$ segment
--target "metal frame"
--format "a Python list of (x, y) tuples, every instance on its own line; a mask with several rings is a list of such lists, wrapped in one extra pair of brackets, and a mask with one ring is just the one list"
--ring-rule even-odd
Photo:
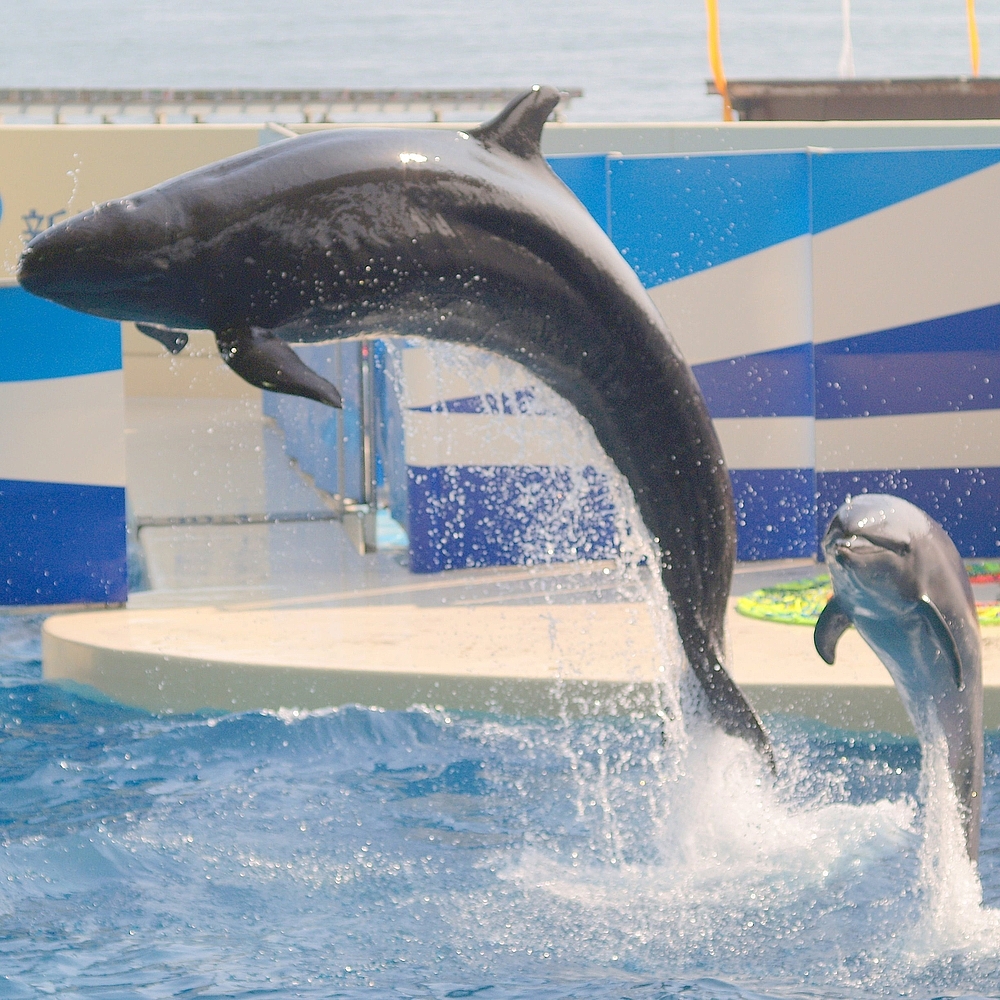
[[(333, 89), (288, 90), (180, 89), (68, 89), (26, 88), (22, 89), (0, 89), (0, 122), (90, 122), (110, 124), (143, 121), (165, 124), (170, 122), (243, 121), (331, 122), (338, 116), (412, 117), (420, 114), (435, 122), (454, 115), (476, 118), (501, 108), (524, 90), (515, 88), (444, 90), (383, 89), (379, 90)], [(580, 88), (565, 89), (559, 113), (568, 108), (572, 100), (584, 96)]]

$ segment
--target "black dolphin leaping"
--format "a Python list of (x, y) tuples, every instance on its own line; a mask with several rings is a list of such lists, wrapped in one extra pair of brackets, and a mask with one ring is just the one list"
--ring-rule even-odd
[(639, 280), (598, 225), (547, 165), (540, 152), (541, 129), (560, 98), (557, 90), (536, 87), (510, 103), (495, 119), (469, 132), (425, 129), (350, 129), (326, 131), (280, 142), (199, 169), (137, 194), (100, 205), (47, 230), (27, 245), (18, 276), (26, 290), (85, 312), (148, 324), (148, 331), (179, 350), (184, 330), (212, 328), (228, 365), (253, 385), (340, 405), (337, 390), (299, 361), (287, 342), (319, 341), (387, 330), (477, 346), (521, 362), (577, 408), (631, 487), (644, 523), (660, 547), (662, 578), (671, 598), (686, 656), (704, 688), (712, 716), (727, 732), (742, 735), (770, 756), (769, 742), (757, 716), (724, 668), (724, 619), (735, 553), (735, 517), (729, 476), (700, 389)]

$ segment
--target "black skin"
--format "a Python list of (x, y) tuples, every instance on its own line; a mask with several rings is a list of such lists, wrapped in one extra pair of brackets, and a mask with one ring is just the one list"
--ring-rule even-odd
[(94, 208), (47, 230), (27, 245), (18, 278), (26, 290), (85, 312), (150, 324), (160, 342), (176, 344), (185, 329), (212, 329), (230, 366), (250, 383), (339, 405), (335, 389), (300, 363), (286, 344), (346, 338), (382, 331), (472, 345), (515, 359), (577, 407), (633, 490), (643, 521), (660, 546), (662, 579), (673, 603), (685, 652), (706, 693), (711, 715), (726, 732), (747, 738), (771, 760), (770, 744), (757, 716), (724, 668), (724, 620), (735, 555), (735, 515), (729, 476), (700, 389), (639, 280), (586, 210), (548, 167), (540, 152), (541, 129), (560, 98), (553, 88), (533, 88), (484, 125), (468, 134), (444, 130), (360, 129), (330, 130), (273, 144), (186, 174), (144, 192)]

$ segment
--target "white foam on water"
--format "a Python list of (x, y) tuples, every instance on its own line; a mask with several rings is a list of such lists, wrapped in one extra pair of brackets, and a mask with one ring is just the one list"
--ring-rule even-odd
[(941, 960), (956, 952), (966, 958), (995, 958), (1000, 950), (1000, 911), (983, 907), (983, 895), (976, 864), (968, 857), (958, 800), (950, 775), (947, 746), (942, 734), (922, 742), (923, 756), (919, 796), (923, 806), (923, 837), (920, 848), (917, 893), (921, 904), (918, 918), (901, 943), (902, 954), (909, 961)]
[[(969, 861), (944, 749), (925, 754), (918, 795), (860, 803), (847, 802), (837, 772), (802, 796), (800, 777), (818, 763), (807, 759), (785, 761), (777, 781), (749, 745), (695, 722), (687, 745), (664, 745), (662, 759), (645, 762), (658, 778), (642, 787), (612, 760), (600, 773), (580, 774), (581, 798), (602, 803), (602, 813), (591, 820), (590, 850), (569, 851), (546, 844), (530, 844), (515, 855), (496, 859), (499, 880), (507, 887), (507, 905), (474, 908), (475, 919), (512, 949), (525, 949), (546, 942), (553, 955), (576, 962), (586, 959), (612, 966), (615, 962), (642, 974), (719, 975), (737, 981), (788, 985), (789, 980), (818, 987), (921, 995), (925, 990), (968, 992), (995, 981), (1000, 957), (1000, 911), (984, 907), (976, 866)], [(654, 814), (649, 840), (639, 845), (629, 835), (639, 797)]]
[[(534, 400), (575, 434), (589, 437), (593, 466), (608, 478), (615, 501), (620, 589), (631, 600), (644, 600), (655, 621), (664, 667), (657, 706), (663, 727), (663, 745), (638, 751), (596, 719), (588, 734), (566, 728), (563, 756), (573, 764), (577, 820), (588, 828), (587, 848), (571, 850), (565, 842), (531, 843), (490, 860), (500, 886), (485, 899), (460, 895), (452, 901), (456, 929), (512, 952), (626, 968), (642, 973), (724, 975), (738, 981), (906, 994), (927, 989), (963, 991), (994, 978), (1000, 955), (1000, 913), (984, 907), (977, 869), (968, 859), (945, 753), (925, 747), (918, 795), (851, 802), (845, 773), (801, 754), (800, 749), (778, 748), (779, 778), (747, 742), (723, 735), (706, 720), (702, 691), (686, 667), (673, 614), (657, 572), (658, 553), (638, 515), (632, 494), (573, 407), (541, 386)], [(632, 828), (648, 818), (642, 844)]]

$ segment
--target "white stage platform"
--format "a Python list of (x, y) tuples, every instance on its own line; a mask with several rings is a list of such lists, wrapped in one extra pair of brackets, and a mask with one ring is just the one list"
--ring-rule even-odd
[[(427, 576), (409, 573), (402, 550), (360, 556), (337, 520), (236, 524), (222, 522), (249, 515), (330, 517), (329, 501), (282, 455), (280, 435), (262, 415), (258, 397), (128, 399), (129, 495), (137, 520), (149, 589), (132, 593), (127, 608), (54, 615), (43, 625), (44, 678), (88, 687), (91, 692), (155, 712), (303, 708), (355, 703), (398, 709), (418, 704), (465, 710), (552, 715), (626, 711), (646, 705), (670, 655), (660, 649), (649, 608), (635, 586), (623, 588), (613, 563), (586, 563), (457, 571)], [(854, 632), (844, 635), (835, 668), (824, 664), (812, 648), (812, 629), (750, 620), (729, 610), (732, 673), (761, 713), (792, 713), (844, 728), (910, 731), (887, 672)], [(739, 566), (734, 589), (738, 595), (769, 582), (808, 576), (814, 567), (806, 561)], [(986, 630), (987, 727), (1000, 727), (1000, 636)], [(185, 518), (215, 518), (215, 523), (167, 524)]]

